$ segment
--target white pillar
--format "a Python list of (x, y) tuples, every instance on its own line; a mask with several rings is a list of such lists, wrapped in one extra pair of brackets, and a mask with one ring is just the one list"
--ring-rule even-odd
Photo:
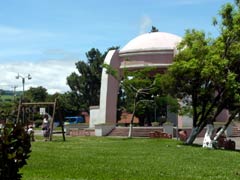
[[(90, 115), (90, 123), (91, 125), (102, 124), (115, 124), (116, 122), (117, 104), (117, 100), (119, 88), (119, 81), (116, 79), (111, 75), (106, 73), (106, 69), (103, 69), (102, 74), (101, 81), (100, 100), (100, 104), (99, 111), (92, 112), (95, 113)], [(110, 50), (107, 55), (104, 61), (104, 63), (109, 65), (113, 68), (117, 70), (119, 70), (120, 66), (120, 63), (119, 54), (118, 50)], [(91, 122), (93, 120), (91, 117), (92, 116), (94, 117), (94, 122)]]

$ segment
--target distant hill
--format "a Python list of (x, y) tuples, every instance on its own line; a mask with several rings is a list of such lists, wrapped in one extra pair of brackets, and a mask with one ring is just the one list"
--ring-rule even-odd
[[(6, 90), (0, 89), (0, 96), (3, 95), (15, 96), (14, 95), (14, 91), (10, 90)], [(15, 92), (16, 96), (17, 96), (21, 95), (22, 91), (17, 91)]]
[[(22, 92), (20, 91), (16, 91), (15, 93), (11, 90), (6, 90), (0, 89), (0, 102), (11, 102), (16, 98), (20, 97), (20, 96)], [(14, 94), (16, 95), (14, 98)]]

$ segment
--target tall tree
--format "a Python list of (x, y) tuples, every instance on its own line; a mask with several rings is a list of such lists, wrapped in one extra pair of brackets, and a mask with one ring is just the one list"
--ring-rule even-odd
[(221, 18), (219, 22), (215, 18), (214, 23), (215, 26), (219, 24), (220, 35), (217, 39), (215, 44), (216, 48), (215, 49), (222, 59), (226, 59), (228, 63), (224, 71), (228, 74), (225, 88), (223, 93), (222, 102), (226, 104), (226, 108), (230, 111), (230, 115), (226, 123), (214, 138), (216, 141), (220, 136), (226, 129), (228, 126), (240, 111), (240, 50), (239, 52), (240, 46), (240, 0), (235, 0), (235, 3), (233, 4), (228, 3), (223, 6), (219, 13)]
[[(221, 8), (220, 15), (221, 19), (219, 27), (220, 31), (220, 36), (214, 39), (206, 38), (205, 33), (197, 30), (188, 30), (178, 48), (179, 52), (176, 56), (173, 64), (169, 69), (169, 74), (165, 75), (171, 80), (173, 93), (175, 93), (175, 96), (182, 99), (182, 108), (188, 108), (193, 118), (193, 130), (186, 142), (186, 144), (192, 144), (196, 137), (208, 123), (213, 123), (224, 108), (229, 110), (230, 114), (226, 124), (223, 129), (225, 129), (239, 111), (240, 95), (240, 73), (239, 69), (240, 59), (240, 54), (239, 50), (240, 46), (240, 16), (239, 1), (235, 1), (234, 5), (228, 3)], [(218, 21), (214, 20), (214, 24), (217, 25)]]
[(66, 92), (62, 94), (58, 93), (53, 94), (48, 96), (46, 100), (46, 101), (53, 102), (57, 99), (57, 108), (59, 108), (60, 109), (63, 116), (74, 116), (79, 115), (79, 111), (80, 103), (77, 98), (75, 93), (71, 92)]
[[(101, 80), (102, 66), (103, 62), (108, 51), (102, 54), (98, 49), (92, 48), (91, 50), (86, 53), (87, 61), (88, 62), (82, 61), (80, 61), (76, 63), (76, 67), (78, 71), (78, 73), (73, 72), (70, 76), (67, 77), (67, 83), (71, 89), (78, 101), (80, 103), (76, 104), (78, 108), (87, 111), (89, 110), (89, 106), (98, 105), (99, 105)], [(108, 49), (108, 50), (112, 49), (116, 49), (119, 47), (113, 47)]]
[(32, 87), (28, 90), (26, 91), (25, 96), (30, 100), (36, 102), (44, 102), (46, 99), (48, 95), (47, 90), (47, 89), (41, 86), (35, 88), (33, 87)]

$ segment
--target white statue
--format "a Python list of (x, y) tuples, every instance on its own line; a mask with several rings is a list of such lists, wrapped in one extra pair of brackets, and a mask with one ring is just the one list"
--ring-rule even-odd
[(207, 128), (204, 138), (203, 143), (203, 147), (206, 148), (213, 148), (213, 146), (212, 135), (214, 130), (214, 126), (211, 124), (209, 124), (206, 126)]

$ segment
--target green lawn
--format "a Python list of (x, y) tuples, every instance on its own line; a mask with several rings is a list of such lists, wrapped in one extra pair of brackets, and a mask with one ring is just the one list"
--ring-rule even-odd
[(168, 180), (197, 180), (202, 179), (215, 180), (221, 180), (230, 179), (228, 180), (240, 179), (240, 152), (203, 149), (199, 147), (191, 147), (182, 145), (177, 141), (173, 140), (155, 139), (146, 139), (138, 138), (134, 139), (116, 138), (77, 137), (68, 137), (66, 142), (62, 142), (60, 139), (50, 142), (37, 141), (32, 143), (32, 153), (27, 165), (20, 171), (23, 173), (23, 180), (41, 180), (45, 179), (52, 180), (115, 180)]
[(14, 100), (14, 96), (12, 95), (1, 95), (0, 97), (2, 101), (13, 101)]

